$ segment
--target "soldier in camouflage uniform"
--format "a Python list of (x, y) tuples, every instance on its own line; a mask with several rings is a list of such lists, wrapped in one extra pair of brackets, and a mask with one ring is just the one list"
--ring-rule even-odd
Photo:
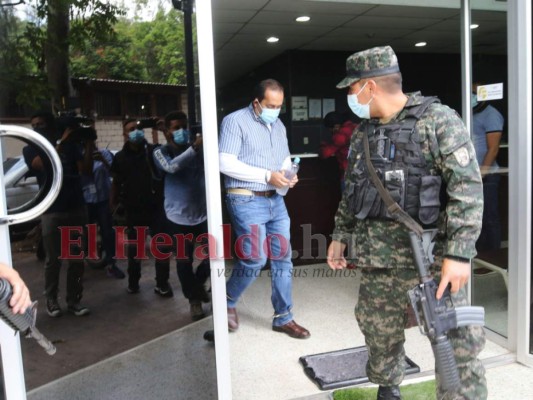
[[(374, 48), (353, 54), (347, 60), (347, 77), (339, 83), (338, 88), (349, 88), (348, 102), (352, 111), (364, 119), (352, 136), (345, 180), (346, 186), (335, 219), (335, 227), (328, 253), (328, 264), (333, 269), (343, 269), (348, 265), (343, 253), (347, 247), (355, 265), (361, 268), (362, 276), (358, 302), (355, 312), (359, 326), (364, 335), (369, 357), (367, 372), (370, 381), (379, 385), (378, 399), (401, 399), (399, 386), (404, 376), (404, 331), (407, 320), (405, 311), (409, 303), (407, 292), (419, 283), (407, 229), (402, 223), (378, 216), (364, 217), (357, 198), (363, 180), (370, 183), (364, 161), (363, 132), (375, 133), (381, 126), (393, 124), (402, 126), (409, 111), (424, 101), (420, 93), (406, 94), (402, 92), (401, 77), (396, 56), (390, 46)], [(416, 123), (411, 135), (417, 148), (409, 148), (418, 153), (429, 177), (441, 177), (447, 200), (440, 207), (438, 194), (425, 203), (429, 208), (416, 204), (414, 213), (408, 212), (425, 227), (439, 227), (434, 252), (436, 261), (433, 272), (440, 282), (436, 298), (440, 298), (449, 283), (455, 306), (467, 305), (465, 285), (470, 277), (470, 259), (476, 255), (475, 244), (481, 228), (483, 204), (482, 182), (472, 143), (464, 125), (455, 111), (435, 101), (427, 107)], [(451, 330), (448, 335), (453, 347), (462, 385), (457, 393), (445, 393), (438, 384), (437, 399), (487, 399), (487, 393), (484, 367), (477, 357), (486, 341), (481, 327), (471, 326)], [(434, 218), (430, 221), (422, 217), (433, 208)], [(391, 151), (388, 155), (392, 161), (400, 155)], [(374, 130), (370, 132), (369, 123)]]

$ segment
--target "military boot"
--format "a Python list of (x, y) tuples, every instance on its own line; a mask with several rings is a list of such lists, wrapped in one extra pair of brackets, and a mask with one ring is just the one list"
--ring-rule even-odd
[(379, 386), (377, 397), (377, 400), (401, 400), (401, 396), (399, 386), (397, 385), (393, 385), (395, 386)]

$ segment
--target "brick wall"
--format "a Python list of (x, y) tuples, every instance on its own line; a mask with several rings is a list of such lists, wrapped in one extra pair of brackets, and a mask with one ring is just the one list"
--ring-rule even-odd
[[(99, 148), (107, 148), (110, 150), (120, 150), (123, 146), (122, 122), (115, 120), (98, 120), (96, 123), (96, 128), (98, 137), (97, 144)], [(4, 160), (9, 157), (16, 157), (22, 155), (22, 149), (26, 144), (16, 139), (4, 139), (2, 145), (2, 159)], [(145, 129), (145, 137), (149, 143), (153, 143), (152, 133), (151, 129)], [(162, 132), (157, 132), (158, 139), (158, 143), (165, 145), (166, 141)], [(32, 128), (29, 124), (15, 124), (30, 129)]]
[[(97, 144), (99, 148), (107, 148), (110, 150), (120, 150), (123, 146), (124, 142), (123, 138), (122, 123), (121, 121), (112, 121), (100, 120), (96, 122), (96, 127), (98, 138)], [(152, 129), (145, 129), (145, 135), (146, 139), (149, 143), (153, 143), (152, 134)], [(157, 132), (158, 139), (158, 143), (165, 145), (166, 141), (162, 132)]]

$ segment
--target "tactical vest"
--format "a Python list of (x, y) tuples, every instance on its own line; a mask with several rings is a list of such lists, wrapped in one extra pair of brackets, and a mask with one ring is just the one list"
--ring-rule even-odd
[[(403, 120), (377, 126), (369, 122), (363, 128), (368, 136), (371, 162), (384, 186), (390, 193), (392, 197), (410, 216), (423, 225), (431, 225), (437, 221), (440, 209), (441, 176), (432, 175), (420, 148), (420, 138), (415, 128), (417, 122), (432, 103), (441, 102), (435, 97), (424, 97), (421, 104), (412, 106), (406, 106), (407, 114)], [(361, 139), (358, 148), (355, 149), (357, 158), (352, 172), (353, 182), (346, 188), (349, 192), (349, 205), (356, 218), (363, 220), (369, 218), (390, 220), (392, 219), (371, 179), (365, 163), (365, 155)]]

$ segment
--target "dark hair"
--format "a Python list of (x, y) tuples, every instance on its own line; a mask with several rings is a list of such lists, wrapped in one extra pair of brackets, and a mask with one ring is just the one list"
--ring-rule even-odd
[(122, 124), (124, 128), (127, 124), (128, 124), (132, 122), (136, 122), (137, 120), (138, 119), (128, 117), (124, 119)]
[(284, 92), (284, 88), (279, 81), (272, 79), (267, 79), (260, 82), (255, 87), (253, 91), (253, 100), (258, 99), (256, 100), (261, 101), (264, 99), (266, 90), (268, 89), (276, 91)]
[(335, 111), (332, 111), (325, 115), (323, 122), (324, 122), (324, 126), (328, 128), (332, 128), (337, 124), (341, 125), (344, 121), (345, 119), (342, 114)]
[(42, 110), (44, 111), (39, 111), (35, 113), (31, 116), (30, 121), (34, 119), (35, 118), (42, 118), (46, 124), (47, 130), (51, 131), (55, 131), (56, 127), (56, 120), (53, 114), (49, 111), (46, 111)]
[(177, 120), (187, 120), (187, 115), (182, 111), (172, 111), (167, 114), (164, 116), (165, 125), (168, 129), (170, 125), (170, 121)]
[(402, 90), (402, 75), (399, 71), (397, 73), (370, 78), (376, 82), (385, 92), (393, 94), (398, 92)]

